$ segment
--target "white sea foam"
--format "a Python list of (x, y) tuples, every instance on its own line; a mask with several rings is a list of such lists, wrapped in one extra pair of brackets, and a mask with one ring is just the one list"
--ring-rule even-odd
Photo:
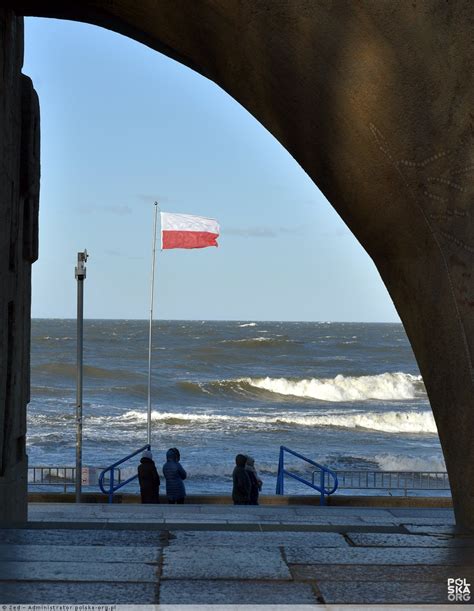
[(247, 327), (252, 327), (256, 326), (256, 323), (254, 322), (249, 322), (251, 323), (246, 323), (238, 325), (238, 326), (242, 328)]
[[(267, 426), (278, 426), (282, 425), (308, 427), (338, 427), (356, 429), (358, 428), (393, 433), (425, 433), (436, 434), (437, 430), (432, 413), (428, 411), (419, 412), (415, 411), (403, 412), (395, 411), (341, 414), (341, 413), (322, 415), (303, 415), (299, 413), (287, 413), (271, 416), (230, 416), (218, 414), (192, 414), (152, 411), (151, 417), (153, 422), (159, 422), (172, 426), (192, 426), (196, 424), (204, 426), (223, 425), (248, 428), (256, 425)], [(145, 412), (129, 411), (120, 418), (128, 422), (144, 422), (148, 417)]]
[(381, 470), (386, 471), (446, 471), (446, 466), (443, 458), (441, 454), (432, 455), (423, 457), (410, 455), (404, 455), (400, 454), (396, 455), (386, 453), (374, 456)]
[(285, 339), (283, 340), (277, 339), (283, 336), (277, 334), (274, 338), (270, 337), (262, 337), (262, 336), (247, 338), (235, 339), (231, 339), (221, 340), (220, 344), (221, 343), (242, 344), (248, 344), (250, 345), (256, 342), (269, 343), (274, 343), (278, 344), (283, 342), (287, 342), (294, 343), (294, 340)]
[(334, 402), (353, 401), (362, 401), (371, 399), (386, 400), (400, 400), (413, 399), (421, 393), (424, 389), (421, 377), (403, 373), (384, 373), (380, 375), (352, 377), (339, 375), (334, 378), (317, 378), (297, 380), (292, 380), (285, 378), (247, 378), (242, 380), (254, 387), (283, 395), (288, 395)]

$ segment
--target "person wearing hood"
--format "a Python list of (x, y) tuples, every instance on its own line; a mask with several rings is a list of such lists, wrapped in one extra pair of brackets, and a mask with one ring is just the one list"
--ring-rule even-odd
[(160, 480), (153, 458), (151, 451), (147, 450), (143, 452), (138, 469), (138, 476), (140, 488), (141, 500), (142, 503), (159, 503), (159, 494)]
[(163, 466), (163, 472), (166, 482), (166, 492), (169, 504), (183, 504), (186, 495), (185, 488), (183, 481), (187, 475), (180, 463), (180, 454), (178, 448), (172, 448), (168, 450), (166, 455), (167, 461)]
[(250, 478), (251, 485), (249, 505), (258, 505), (258, 501), (259, 493), (262, 487), (262, 480), (258, 476), (254, 463), (255, 462), (253, 458), (247, 455), (246, 460), (245, 468)]
[(235, 459), (236, 465), (233, 471), (233, 483), (232, 498), (235, 505), (248, 505), (250, 501), (251, 481), (248, 473), (245, 468), (246, 460), (246, 456), (242, 454), (238, 454)]

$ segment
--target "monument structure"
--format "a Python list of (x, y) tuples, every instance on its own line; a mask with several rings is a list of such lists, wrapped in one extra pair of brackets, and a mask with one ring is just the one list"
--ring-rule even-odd
[(260, 121), (296, 159), (329, 200), (374, 261), (404, 325), (422, 373), (437, 424), (451, 484), (456, 518), (460, 526), (474, 530), (474, 285), (472, 279), (474, 256), (473, 192), (474, 83), (471, 77), (474, 54), (474, 4), (469, 0), (446, 1), (310, 0), (121, 0), (69, 2), (9, 0), (10, 9), (0, 9), (2, 66), (0, 120), (2, 161), (1, 174), (0, 274), (2, 279), (0, 310), (0, 518), (12, 520), (26, 515), (24, 427), (28, 390), (30, 265), (36, 257), (38, 182), (38, 109), (30, 82), (20, 74), (22, 47), (22, 15), (62, 18), (92, 23), (124, 34), (182, 63), (218, 84)]

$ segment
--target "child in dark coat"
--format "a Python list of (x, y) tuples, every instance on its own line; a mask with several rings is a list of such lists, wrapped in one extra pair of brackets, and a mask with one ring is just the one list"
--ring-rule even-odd
[(143, 452), (138, 469), (138, 476), (140, 488), (141, 500), (142, 503), (159, 503), (159, 496), (160, 478), (153, 460), (151, 451), (147, 450)]
[(235, 505), (248, 505), (250, 501), (251, 482), (248, 473), (245, 468), (246, 460), (246, 456), (242, 454), (238, 454), (235, 458), (236, 466), (233, 471), (233, 483), (232, 498)]

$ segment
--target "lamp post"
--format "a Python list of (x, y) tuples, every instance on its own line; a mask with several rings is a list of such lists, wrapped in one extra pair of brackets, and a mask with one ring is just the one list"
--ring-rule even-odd
[(76, 387), (76, 458), (75, 481), (75, 497), (76, 503), (81, 503), (82, 481), (82, 398), (83, 376), (83, 301), (84, 281), (86, 277), (86, 269), (85, 264), (88, 258), (88, 254), (86, 248), (84, 251), (77, 253), (77, 265), (75, 268), (75, 277), (77, 281), (77, 364)]

